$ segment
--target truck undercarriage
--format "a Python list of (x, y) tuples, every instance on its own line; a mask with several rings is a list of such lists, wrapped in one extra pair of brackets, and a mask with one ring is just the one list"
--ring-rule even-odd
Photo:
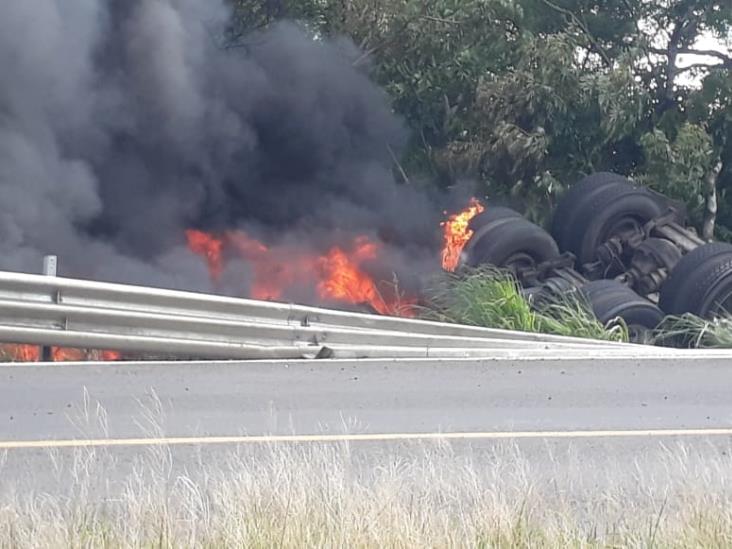
[(691, 313), (704, 318), (712, 318), (732, 309), (732, 244), (704, 241), (688, 226), (685, 207), (646, 188), (637, 186), (620, 175), (603, 172), (590, 175), (571, 188), (557, 206), (549, 232), (523, 218), (519, 213), (504, 207), (489, 208), (471, 221), (472, 237), (463, 251), (462, 265), (472, 267), (489, 264), (512, 271), (528, 298), (537, 301), (571, 291), (580, 291), (588, 301), (599, 320), (605, 323), (616, 317), (622, 317), (631, 329), (640, 331), (655, 328), (665, 316)]

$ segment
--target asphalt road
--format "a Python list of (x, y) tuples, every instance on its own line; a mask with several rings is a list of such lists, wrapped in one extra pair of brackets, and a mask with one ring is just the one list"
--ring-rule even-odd
[[(732, 363), (726, 358), (612, 360), (598, 356), (593, 359), (557, 360), (485, 360), (233, 362), (70, 365), (6, 365), (0, 369), (0, 497), (16, 493), (53, 493), (74, 490), (80, 467), (94, 478), (123, 485), (141, 463), (165, 463), (168, 479), (197, 468), (201, 479), (230, 460), (231, 453), (245, 452), (247, 464), (265, 455), (274, 445), (303, 448), (346, 444), (365, 463), (377, 464), (412, 459), (427, 447), (438, 447), (447, 440), (452, 450), (442, 460), (458, 455), (488, 464), (518, 448), (536, 476), (572, 478), (581, 471), (588, 478), (608, 468), (619, 471), (643, 458), (646, 471), (666, 470), (680, 455), (699, 471), (732, 455)], [(622, 481), (632, 485), (635, 477), (630, 474)]]
[(525, 437), (573, 436), (600, 437), (631, 436), (634, 432), (670, 430), (713, 430), (709, 434), (722, 435), (732, 427), (732, 363), (727, 359), (667, 359), (597, 360), (402, 361), (334, 361), (170, 363), (75, 365), (14, 365), (0, 367), (0, 447), (12, 450), (26, 445), (57, 446), (81, 439), (108, 442), (145, 438), (138, 444), (148, 444), (152, 438), (194, 438), (200, 443), (224, 443), (228, 440), (206, 441), (212, 437), (274, 436), (364, 436), (374, 439), (442, 436), (440, 434), (488, 439), (519, 431)]

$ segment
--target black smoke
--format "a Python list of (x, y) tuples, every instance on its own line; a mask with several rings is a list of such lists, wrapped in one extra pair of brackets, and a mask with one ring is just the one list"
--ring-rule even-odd
[(429, 270), (435, 250), (432, 245), (439, 212), (423, 194), (393, 180), (393, 154), (398, 154), (407, 139), (405, 127), (390, 109), (387, 97), (352, 61), (361, 54), (347, 40), (321, 40), (286, 22), (246, 38), (235, 47), (226, 47), (221, 38), (230, 14), (222, 3), (211, 0), (26, 0), (0, 2), (0, 270), (38, 271), (44, 253), (59, 254), (62, 272), (67, 275), (207, 290), (209, 282), (203, 263), (184, 248), (184, 229), (194, 227), (210, 230), (243, 228), (268, 241), (298, 241), (310, 249), (325, 247), (356, 234), (369, 234), (384, 241), (397, 269)]

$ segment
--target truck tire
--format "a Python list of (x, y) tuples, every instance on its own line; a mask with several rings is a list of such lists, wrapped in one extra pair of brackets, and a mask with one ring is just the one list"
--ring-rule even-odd
[(478, 229), (468, 243), (465, 249), (465, 264), (474, 267), (485, 264), (516, 271), (517, 268), (534, 266), (559, 255), (558, 247), (552, 237), (542, 228), (521, 217), (508, 216), (491, 221)]
[(484, 211), (473, 218), (469, 223), (469, 228), (474, 231), (476, 231), (482, 227), (497, 220), (509, 217), (522, 217), (522, 215), (511, 208), (498, 206), (499, 207), (489, 207)]
[(676, 315), (690, 313), (705, 318), (712, 318), (724, 312), (729, 312), (732, 304), (732, 244), (724, 243), (710, 243), (695, 249), (682, 257), (662, 286), (660, 292), (659, 305), (667, 314)]
[(597, 172), (585, 177), (571, 187), (561, 198), (555, 210), (551, 229), (551, 233), (561, 249), (565, 248), (564, 243), (568, 236), (574, 223), (574, 216), (583, 209), (583, 204), (591, 199), (592, 195), (607, 186), (620, 182), (629, 182), (625, 177), (611, 172)]
[(615, 280), (596, 280), (584, 285), (580, 290), (590, 305), (596, 317), (601, 323), (606, 324), (615, 318), (621, 317), (628, 327), (631, 334), (631, 340), (639, 340), (642, 333), (655, 329), (663, 321), (664, 315), (660, 308), (637, 294), (630, 288)]
[(560, 235), (558, 242), (562, 250), (572, 252), (576, 257), (580, 265), (595, 261), (597, 257), (597, 249), (613, 236), (629, 229), (639, 229), (648, 222), (664, 213), (664, 207), (655, 196), (643, 188), (635, 187), (624, 179), (612, 179), (609, 174), (595, 174), (603, 176), (581, 186), (574, 195), (567, 197), (569, 205), (558, 208), (553, 223), (554, 236)]

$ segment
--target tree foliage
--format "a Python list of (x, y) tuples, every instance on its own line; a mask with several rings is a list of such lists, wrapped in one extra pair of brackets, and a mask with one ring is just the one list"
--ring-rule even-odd
[[(721, 236), (732, 230), (732, 162), (732, 37), (732, 2), (722, 0), (235, 0), (239, 35), (281, 18), (295, 18), (312, 29), (315, 36), (348, 35), (364, 54), (354, 61), (390, 93), (395, 110), (409, 122), (413, 138), (403, 163), (410, 176), (429, 178), (445, 188), (465, 178), (475, 181), (480, 192), (490, 198), (515, 197), (538, 219), (567, 187), (583, 175), (599, 169), (621, 172), (686, 202), (696, 223), (713, 223), (718, 198)], [(723, 47), (707, 47), (705, 40)]]

